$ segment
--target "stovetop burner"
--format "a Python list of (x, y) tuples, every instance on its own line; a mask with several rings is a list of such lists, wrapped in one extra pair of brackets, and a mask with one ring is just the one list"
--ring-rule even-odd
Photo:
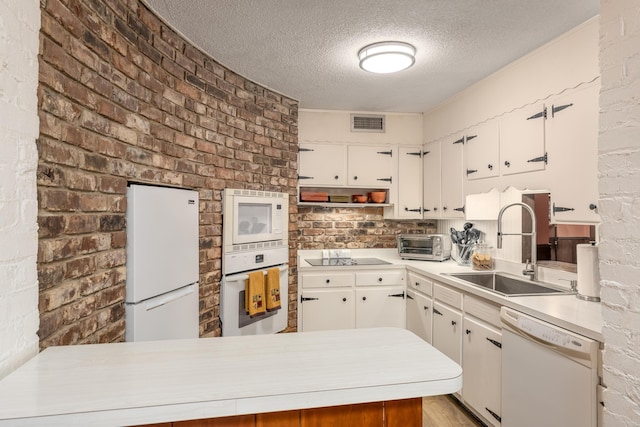
[(313, 266), (345, 266), (368, 265), (381, 265), (390, 264), (392, 263), (376, 258), (325, 258), (321, 259), (305, 259), (306, 262)]

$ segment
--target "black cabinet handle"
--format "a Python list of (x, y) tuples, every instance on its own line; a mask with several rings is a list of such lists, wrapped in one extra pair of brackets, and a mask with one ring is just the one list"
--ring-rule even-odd
[(339, 178), (338, 174), (337, 176), (336, 174), (334, 177), (335, 180), (338, 180)]
[(357, 180), (359, 178), (356, 176), (354, 176), (354, 180)]
[(510, 163), (509, 161), (505, 161), (504, 164), (506, 167), (510, 167)]
[(452, 326), (454, 326), (458, 323), (456, 321), (452, 320), (451, 323)]
[(423, 306), (423, 307), (425, 311), (429, 310), (429, 307), (427, 306)]
[(407, 207), (406, 206), (404, 210), (408, 212), (421, 212), (422, 208), (410, 209)]
[(492, 164), (488, 164), (488, 169), (491, 170), (493, 169), (493, 165)]
[(317, 300), (320, 298), (305, 297), (302, 297), (302, 295), (300, 300), (301, 302)]
[(440, 316), (444, 315), (435, 308), (433, 308), (433, 313), (438, 315), (442, 315)]
[(491, 415), (499, 422), (501, 422), (501, 418), (498, 414), (491, 410), (485, 407), (485, 410)]
[(363, 296), (362, 299), (364, 301), (366, 301), (366, 296)]
[(465, 332), (467, 335), (471, 334), (471, 330), (470, 329), (466, 329)]
[(464, 214), (465, 210), (465, 206), (463, 206), (459, 208), (454, 208), (454, 211), (463, 212)]
[(347, 301), (347, 298), (345, 297), (343, 297), (342, 301), (345, 302)]
[(415, 286), (418, 287), (420, 286), (420, 282), (415, 282)]
[(382, 276), (381, 278), (380, 276), (378, 279), (379, 282), (382, 282), (383, 280)]
[(326, 279), (326, 283), (329, 284), (330, 283), (330, 279)]
[(487, 337), (487, 341), (488, 341), (494, 345), (499, 348), (502, 348), (502, 344), (500, 342)]

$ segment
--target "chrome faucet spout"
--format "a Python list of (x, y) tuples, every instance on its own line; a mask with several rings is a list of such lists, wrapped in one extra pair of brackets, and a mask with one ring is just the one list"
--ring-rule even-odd
[[(502, 248), (502, 241), (503, 235), (510, 235), (531, 236), (531, 263), (528, 259), (523, 271), (523, 275), (529, 276), (531, 280), (537, 280), (537, 261), (536, 220), (534, 210), (528, 205), (521, 202), (515, 202), (501, 208), (498, 215), (497, 246), (498, 249)], [(531, 218), (532, 228), (531, 233), (502, 233), (502, 218), (505, 211), (509, 208), (514, 206), (520, 206), (528, 212)]]

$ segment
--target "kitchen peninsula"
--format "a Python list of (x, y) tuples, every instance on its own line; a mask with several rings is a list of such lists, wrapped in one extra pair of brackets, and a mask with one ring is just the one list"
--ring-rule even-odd
[(400, 401), (421, 406), (420, 397), (457, 392), (462, 387), (462, 368), (408, 330), (390, 328), (368, 329), (197, 339), (50, 347), (0, 382), (0, 426), (55, 426), (90, 425), (95, 426), (136, 425), (296, 410), (314, 408), (379, 402)]

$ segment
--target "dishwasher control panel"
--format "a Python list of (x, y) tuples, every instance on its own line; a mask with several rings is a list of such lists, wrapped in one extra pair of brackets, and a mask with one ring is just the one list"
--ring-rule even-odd
[(536, 318), (506, 307), (502, 307), (501, 312), (501, 320), (520, 334), (524, 334), (537, 341), (545, 345), (565, 348), (570, 351), (586, 355), (590, 355), (597, 344), (592, 340)]

